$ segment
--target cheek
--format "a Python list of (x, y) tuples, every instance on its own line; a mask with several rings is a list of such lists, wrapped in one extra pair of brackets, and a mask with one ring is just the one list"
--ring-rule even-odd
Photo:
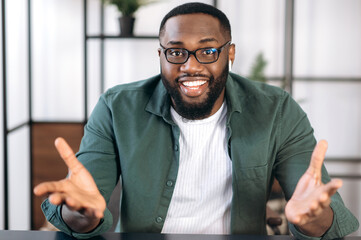
[(218, 64), (214, 66), (210, 66), (209, 65), (208, 70), (210, 73), (214, 78), (218, 78), (222, 73), (222, 71), (224, 68), (223, 63), (222, 65)]
[(165, 61), (161, 61), (161, 68), (162, 74), (168, 78), (175, 78), (178, 74), (178, 66), (173, 64), (171, 64)]
[(218, 64), (213, 66), (209, 69), (214, 77), (217, 78), (221, 76), (226, 67), (228, 67), (229, 62), (225, 60), (229, 60), (227, 59), (220, 59), (218, 60), (222, 60), (218, 62)]

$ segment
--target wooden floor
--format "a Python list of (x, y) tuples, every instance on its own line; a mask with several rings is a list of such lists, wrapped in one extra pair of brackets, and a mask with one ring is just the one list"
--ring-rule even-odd
[[(54, 146), (54, 140), (58, 137), (63, 137), (69, 144), (72, 148), (74, 152), (78, 151), (81, 139), (83, 135), (83, 123), (34, 123), (32, 126), (32, 142), (33, 162), (32, 167), (33, 187), (44, 181), (57, 180), (64, 178), (67, 174), (67, 168), (65, 164), (58, 154)], [(32, 219), (32, 229), (38, 229), (45, 223), (45, 219), (40, 207), (40, 206), (44, 198), (35, 197), (33, 194), (33, 204), (32, 208), (33, 212)]]

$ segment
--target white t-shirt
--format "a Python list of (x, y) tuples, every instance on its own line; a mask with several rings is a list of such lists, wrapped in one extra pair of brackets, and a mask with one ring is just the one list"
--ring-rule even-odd
[(180, 153), (179, 168), (174, 191), (162, 231), (162, 233), (191, 233), (214, 234), (230, 234), (230, 211), (232, 196), (232, 164), (228, 153), (226, 123), (227, 106), (224, 102), (220, 109), (214, 114), (206, 119), (198, 120), (188, 120), (183, 118), (171, 107), (171, 114), (174, 121), (180, 128), (180, 137), (179, 141)]

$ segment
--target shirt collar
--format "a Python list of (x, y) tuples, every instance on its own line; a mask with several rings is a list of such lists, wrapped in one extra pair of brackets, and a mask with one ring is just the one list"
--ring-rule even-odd
[(160, 75), (158, 75), (159, 80), (147, 105), (145, 109), (147, 111), (151, 113), (161, 117), (167, 122), (171, 124), (174, 124), (173, 120), (172, 120), (170, 112), (171, 100), (169, 95), (165, 87), (164, 86), (162, 81)]
[(228, 112), (230, 113), (237, 112), (241, 113), (242, 111), (242, 103), (241, 99), (243, 99), (245, 95), (239, 84), (237, 84), (235, 79), (231, 78), (233, 73), (230, 73), (227, 78), (226, 86), (226, 90), (225, 94), (227, 102)]

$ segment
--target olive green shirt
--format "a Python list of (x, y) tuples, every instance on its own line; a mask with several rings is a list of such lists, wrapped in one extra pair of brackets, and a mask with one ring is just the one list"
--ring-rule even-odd
[[(179, 128), (172, 120), (170, 112), (171, 101), (159, 75), (147, 80), (114, 87), (102, 95), (85, 127), (85, 131), (77, 157), (91, 173), (101, 193), (107, 202), (120, 177), (122, 181), (122, 194), (120, 216), (120, 232), (161, 232), (177, 179), (179, 156)], [(308, 167), (312, 152), (316, 143), (312, 129), (306, 115), (292, 98), (281, 89), (245, 79), (230, 72), (226, 83), (228, 147), (229, 155), (232, 161), (232, 182), (233, 196), (231, 210), (231, 234), (251, 234), (262, 235), (266, 234), (266, 205), (274, 178), (278, 179), (287, 200), (291, 197), (298, 181)], [(338, 193), (332, 197), (331, 207), (334, 212), (333, 224), (323, 238), (331, 239), (344, 236), (358, 229), (358, 221), (344, 205)], [(105, 210), (105, 216), (97, 228), (86, 234), (74, 233), (63, 221), (60, 213), (61, 207), (53, 206), (47, 200), (41, 205), (48, 220), (61, 230), (77, 238), (85, 238), (100, 234), (112, 226), (112, 217), (109, 210)], [(309, 238), (297, 231), (291, 224), (290, 229), (297, 238)], [(322, 182), (326, 183), (331, 180), (323, 166)]]

